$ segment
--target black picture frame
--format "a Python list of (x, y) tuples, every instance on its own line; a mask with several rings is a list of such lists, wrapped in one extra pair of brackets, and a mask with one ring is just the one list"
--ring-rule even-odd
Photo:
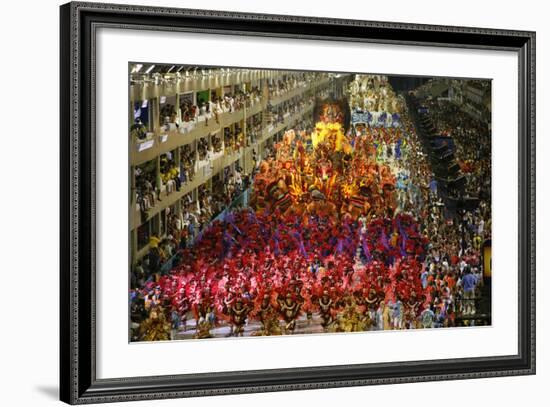
[[(63, 402), (75, 404), (183, 397), (380, 384), (535, 374), (535, 32), (305, 17), (240, 13), (231, 12), (72, 2), (60, 7), (60, 180), (61, 184), (60, 207), (60, 397)], [(514, 51), (519, 56), (519, 164), (518, 168), (519, 236), (518, 290), (519, 306), (519, 352), (515, 355), (429, 361), (397, 362), (362, 365), (332, 366), (185, 375), (103, 379), (96, 379), (95, 308), (95, 112), (95, 29), (106, 26), (142, 30), (162, 30), (342, 41)]]

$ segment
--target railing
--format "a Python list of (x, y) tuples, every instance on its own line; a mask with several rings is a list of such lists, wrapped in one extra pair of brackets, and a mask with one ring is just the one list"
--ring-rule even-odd
[[(203, 116), (199, 116), (199, 120), (187, 122), (181, 125), (179, 129), (166, 132), (157, 132), (150, 138), (144, 141), (140, 141), (132, 140), (131, 161), (132, 165), (137, 165), (142, 164), (153, 159), (157, 156), (173, 150), (175, 148), (189, 144), (201, 138), (206, 137), (210, 134), (219, 132), (222, 128), (227, 127), (244, 119), (247, 119), (265, 110), (267, 103), (262, 99), (251, 107), (247, 107), (233, 112), (226, 112), (219, 114), (218, 123), (216, 122), (213, 113), (206, 126), (206, 120), (203, 120)], [(305, 87), (300, 87), (290, 91), (280, 96), (274, 101), (269, 102), (273, 105), (276, 105), (300, 94), (307, 90), (316, 88), (329, 81), (327, 77), (319, 83), (309, 84)], [(193, 127), (187, 131), (180, 130), (184, 127)]]

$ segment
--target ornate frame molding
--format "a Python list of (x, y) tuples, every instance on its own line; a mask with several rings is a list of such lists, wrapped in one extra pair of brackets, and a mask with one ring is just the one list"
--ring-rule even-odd
[[(76, 404), (184, 397), (352, 386), (534, 374), (535, 370), (535, 48), (535, 33), (522, 31), (351, 20), (295, 16), (254, 14), (218, 11), (75, 2), (60, 6), (60, 115), (61, 125), (60, 144), (61, 154), (60, 177), (61, 184), (60, 301), (60, 366), (61, 400), (71, 404)], [(517, 51), (519, 58), (519, 220), (519, 355), (436, 361), (399, 362), (364, 365), (334, 366), (172, 376), (106, 379), (96, 380), (95, 321), (95, 29), (102, 26), (147, 30), (166, 30), (229, 34), (330, 40)]]

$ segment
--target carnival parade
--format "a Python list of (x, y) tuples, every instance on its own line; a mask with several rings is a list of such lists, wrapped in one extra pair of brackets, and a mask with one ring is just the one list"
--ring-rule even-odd
[[(469, 139), (481, 120), (470, 119), (457, 123), (463, 112), (455, 112), (450, 120), (436, 114), (448, 105), (414, 92), (397, 93), (384, 75), (354, 75), (345, 83), (340, 97), (317, 97), (315, 112), (282, 133), (263, 157), (257, 158), (245, 181), (243, 171), (230, 173), (224, 189), (226, 204), (206, 221), (196, 221), (212, 204), (212, 198), (203, 196), (170, 217), (165, 238), (151, 234), (148, 255), (133, 268), (130, 292), (130, 334), (133, 341), (149, 341), (229, 337), (336, 333), (490, 325), (490, 290), (486, 285), (488, 270), (486, 258), (490, 234), (491, 204), (486, 177), (490, 177), (490, 135), (488, 157), (481, 156)], [(450, 142), (458, 173), (456, 180), (438, 177), (431, 151), (422, 137), (422, 122), (427, 118)], [(460, 204), (475, 194), (476, 205)], [(234, 196), (244, 196), (237, 206), (229, 204)], [(170, 267), (161, 269), (162, 260), (171, 258)], [(179, 183), (188, 181), (180, 176)]]

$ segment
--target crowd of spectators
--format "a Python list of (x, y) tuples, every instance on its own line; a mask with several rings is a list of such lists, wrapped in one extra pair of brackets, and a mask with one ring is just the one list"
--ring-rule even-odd
[(266, 120), (268, 125), (276, 126), (283, 123), (290, 116), (299, 112), (302, 112), (306, 106), (313, 104), (315, 100), (315, 96), (312, 95), (304, 97), (295, 97), (274, 106), (268, 103), (266, 111), (267, 111), (267, 115)]
[(165, 130), (170, 130), (171, 128), (170, 123), (177, 127), (177, 118), (176, 107), (169, 103), (164, 103), (160, 105), (160, 125), (165, 126)]
[(256, 142), (261, 138), (263, 126), (262, 125), (262, 121), (263, 117), (262, 112), (260, 112), (247, 119), (246, 130), (247, 138), (246, 142), (248, 146)]
[(139, 207), (142, 219), (146, 218), (149, 210), (154, 207), (155, 203), (160, 200), (160, 190), (157, 186), (156, 179), (156, 166), (153, 166), (152, 161), (141, 166), (134, 167), (135, 187), (136, 201)]
[(468, 210), (449, 212), (445, 201), (438, 193), (433, 172), (414, 127), (408, 118), (404, 117), (404, 126), (409, 137), (408, 146), (413, 159), (408, 161), (408, 169), (411, 179), (411, 183), (420, 186), (421, 200), (416, 200), (417, 210), (420, 209), (421, 228), (424, 235), (430, 237), (430, 250), (425, 262), (426, 268), (423, 274), (423, 284), (427, 284), (434, 293), (434, 301), (432, 311), (446, 314), (450, 311), (465, 316), (473, 316), (476, 312), (475, 304), (481, 299), (483, 282), (483, 265), (481, 251), (484, 242), (491, 238), (491, 213), (490, 194), (491, 158), (490, 138), (487, 123), (482, 123), (470, 117), (449, 101), (424, 100), (422, 104), (427, 106), (438, 133), (452, 137), (456, 148), (455, 155), (467, 179), (465, 192), (466, 196), (479, 198), (478, 205)]
[(192, 150), (191, 145), (185, 145), (180, 148), (180, 172), (181, 182), (184, 184), (188, 182), (192, 182), (194, 177), (196, 173), (196, 161), (197, 155), (196, 151)]
[(301, 87), (305, 87), (312, 82), (320, 80), (327, 75), (322, 73), (316, 72), (317, 73), (309, 72), (297, 72), (291, 75), (286, 75), (282, 77), (275, 79), (268, 83), (268, 87), (269, 93), (271, 97), (278, 97)]
[(207, 159), (209, 150), (209, 145), (207, 137), (203, 137), (198, 140), (197, 147), (198, 157), (199, 161), (203, 161)]
[[(238, 90), (226, 93), (222, 96), (212, 96), (210, 100), (198, 99), (197, 105), (193, 104), (191, 100), (187, 99), (183, 100), (180, 105), (182, 120), (187, 123), (192, 122), (205, 121), (205, 125), (208, 125), (209, 120), (213, 118), (219, 125), (219, 118), (222, 113), (231, 113), (242, 110), (245, 106), (250, 108), (261, 101), (261, 94), (258, 87), (252, 87), (250, 91)], [(177, 116), (174, 114), (170, 116), (170, 122), (175, 122)]]
[(446, 100), (428, 100), (423, 102), (428, 106), (432, 120), (439, 134), (452, 138), (456, 147), (455, 156), (460, 167), (461, 173), (466, 177), (466, 194), (470, 197), (480, 198), (489, 204), (491, 197), (491, 136), (488, 124), (462, 110), (453, 102)]
[(245, 147), (245, 141), (243, 131), (239, 123), (236, 123), (232, 126), (224, 128), (224, 147), (226, 154), (230, 155), (238, 152), (241, 148)]
[(136, 118), (133, 125), (131, 126), (130, 131), (130, 135), (133, 140), (140, 141), (145, 140), (147, 137), (147, 132), (148, 134), (147, 128), (142, 121), (141, 118)]
[(160, 164), (159, 173), (161, 185), (161, 191), (164, 191), (168, 195), (175, 191), (179, 191), (181, 187), (180, 170), (177, 166), (174, 158), (172, 152), (168, 152), (161, 155), (160, 158)]

